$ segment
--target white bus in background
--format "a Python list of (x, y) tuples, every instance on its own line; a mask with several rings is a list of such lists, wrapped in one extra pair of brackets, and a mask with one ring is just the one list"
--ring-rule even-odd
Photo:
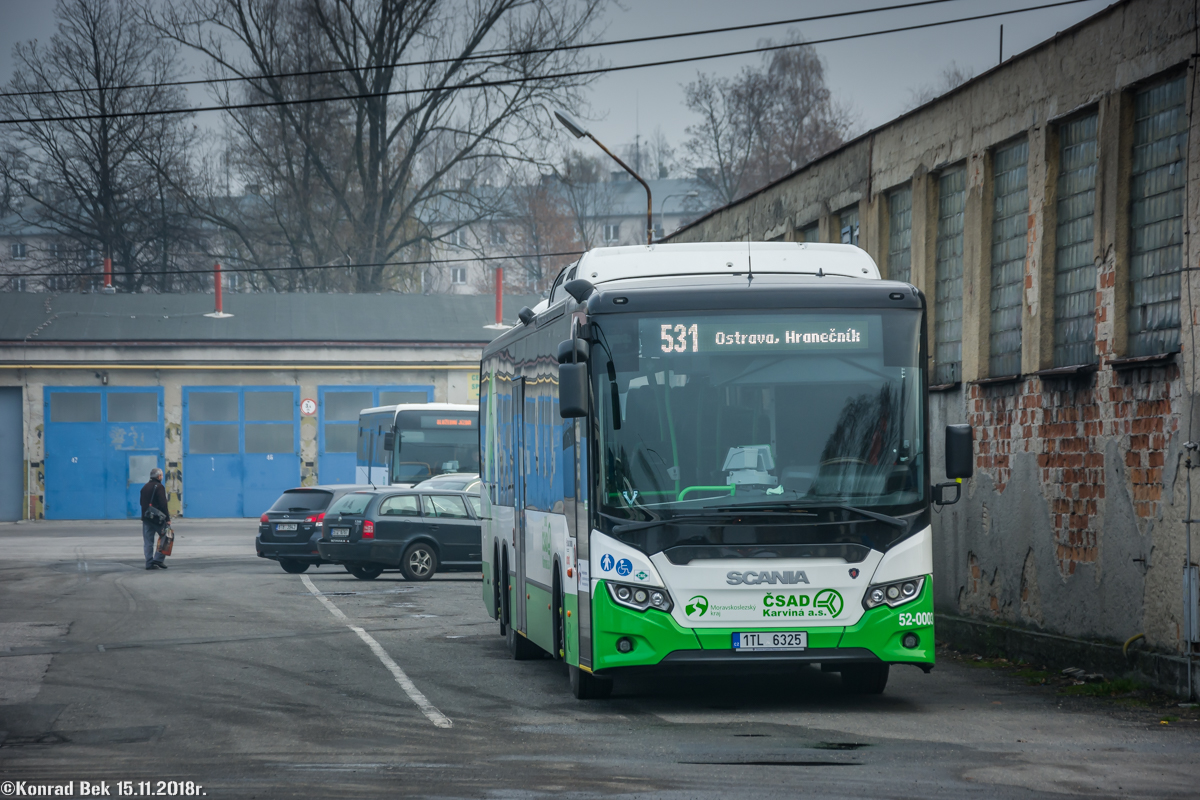
[(410, 486), (436, 476), (452, 473), (475, 473), (479, 472), (478, 405), (432, 403), (394, 405), (363, 409), (359, 415), (355, 482), (359, 484)]

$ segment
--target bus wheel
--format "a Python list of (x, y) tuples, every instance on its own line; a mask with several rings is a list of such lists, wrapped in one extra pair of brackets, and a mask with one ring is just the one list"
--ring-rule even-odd
[(563, 627), (564, 601), (557, 570), (554, 575), (552, 597), (553, 612), (552, 617), (552, 649), (551, 656), (556, 660), (565, 660), (565, 639), (563, 633)]
[(854, 694), (881, 694), (885, 690), (889, 675), (889, 665), (885, 663), (870, 663), (866, 664), (847, 664), (840, 669), (843, 688)]
[(581, 700), (600, 699), (607, 699), (611, 694), (613, 686), (612, 678), (603, 678), (584, 671), (574, 666), (569, 666), (569, 672), (572, 692), (576, 698)]
[(519, 661), (539, 659), (544, 651), (524, 636), (518, 633), (514, 625), (510, 623), (507, 627), (506, 634), (506, 644), (513, 659)]
[(506, 564), (501, 564), (497, 551), (497, 556), (493, 560), (493, 600), (497, 618), (500, 623), (500, 634), (505, 636), (506, 628), (505, 602), (504, 597), (506, 593), (501, 592), (501, 586), (502, 576), (507, 574)]

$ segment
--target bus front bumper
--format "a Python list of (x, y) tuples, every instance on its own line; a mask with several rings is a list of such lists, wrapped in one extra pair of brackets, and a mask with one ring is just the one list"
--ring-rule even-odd
[[(677, 668), (725, 671), (741, 668), (758, 670), (818, 663), (827, 671), (836, 671), (839, 665), (858, 663), (912, 664), (928, 672), (936, 662), (933, 624), (914, 625), (912, 620), (933, 621), (932, 582), (927, 578), (919, 598), (895, 609), (885, 606), (869, 609), (853, 626), (790, 626), (758, 627), (747, 624), (732, 628), (684, 628), (669, 614), (654, 610), (638, 612), (614, 604), (602, 583), (593, 596), (593, 670), (597, 672)], [(809, 647), (800, 651), (739, 653), (732, 649), (732, 633), (754, 631), (807, 630)], [(621, 638), (631, 640), (633, 648), (623, 654), (617, 647)], [(916, 647), (905, 647), (905, 635), (916, 634)]]

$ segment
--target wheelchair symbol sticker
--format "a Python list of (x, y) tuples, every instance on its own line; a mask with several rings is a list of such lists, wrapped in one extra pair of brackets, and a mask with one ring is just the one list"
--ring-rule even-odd
[(632, 565), (629, 559), (620, 559), (616, 565), (616, 570), (618, 575), (625, 576), (629, 575), (632, 570)]

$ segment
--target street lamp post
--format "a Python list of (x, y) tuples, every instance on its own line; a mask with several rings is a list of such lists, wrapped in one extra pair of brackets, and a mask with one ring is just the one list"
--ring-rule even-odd
[(652, 204), (651, 190), (647, 182), (624, 162), (600, 142), (596, 137), (586, 130), (564, 112), (555, 111), (554, 115), (563, 126), (573, 135), (577, 138), (581, 138), (585, 136), (590, 139), (644, 187), (647, 195), (647, 218), (646, 239), (648, 246), (653, 241)]
[(692, 190), (687, 192), (670, 194), (663, 198), (660, 204), (660, 223), (663, 229), (665, 237), (665, 206), (667, 201), (672, 198), (677, 197), (694, 198), (699, 196), (699, 191)]

